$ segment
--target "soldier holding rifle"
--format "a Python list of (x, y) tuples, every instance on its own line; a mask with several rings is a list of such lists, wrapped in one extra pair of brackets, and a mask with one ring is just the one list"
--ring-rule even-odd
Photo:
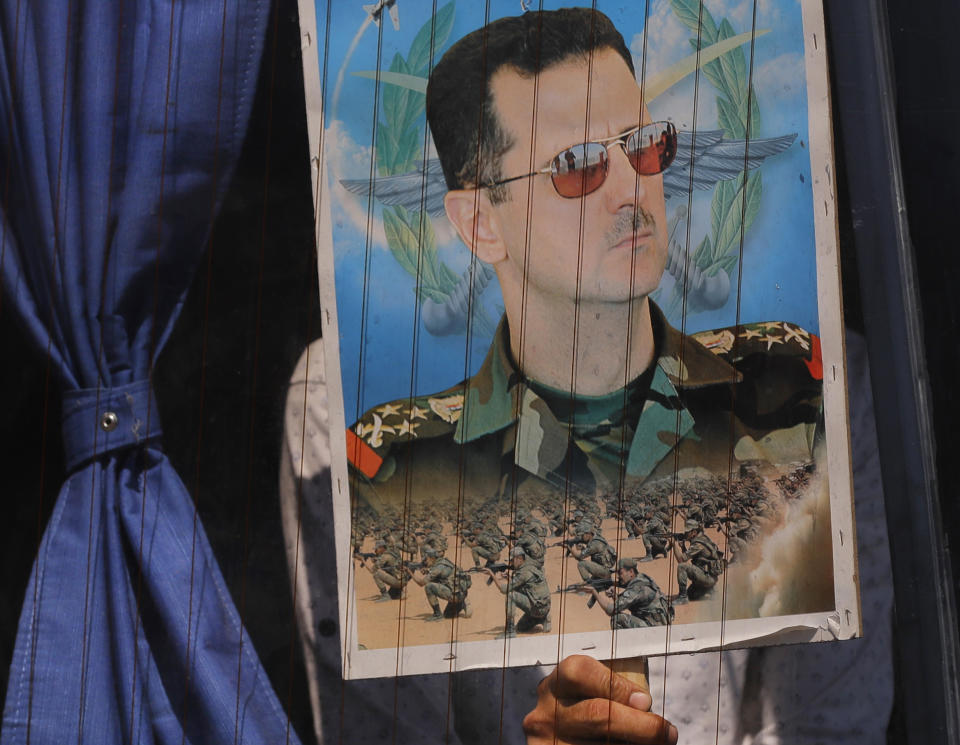
[(614, 597), (612, 593), (599, 593), (596, 588), (587, 584), (586, 589), (591, 595), (593, 601), (599, 604), (611, 619), (611, 629), (618, 629), (648, 627), (668, 624), (672, 619), (672, 611), (669, 607), (666, 598), (654, 580), (647, 575), (637, 571), (637, 559), (626, 557), (617, 561), (617, 577), (619, 585), (624, 588), (620, 594)]
[[(469, 618), (472, 612), (467, 601), (467, 592), (472, 582), (468, 575), (445, 557), (438, 558), (436, 551), (430, 548), (424, 548), (423, 569), (409, 572), (411, 576), (418, 585), (424, 587), (427, 600), (433, 612), (427, 621), (439, 621), (445, 618), (452, 618), (461, 612)], [(441, 613), (439, 600), (447, 600), (446, 610)]]
[(724, 567), (723, 555), (719, 548), (705, 533), (698, 522), (688, 519), (685, 523), (684, 542), (676, 537), (673, 542), (673, 552), (678, 564), (677, 569), (678, 595), (674, 601), (675, 605), (687, 603), (690, 598), (698, 599), (708, 593), (715, 585)]
[[(541, 567), (526, 555), (522, 548), (514, 547), (510, 553), (510, 566), (512, 570), (508, 579), (496, 574), (489, 568), (484, 569), (506, 598), (506, 622), (502, 638), (511, 638), (524, 631), (546, 633), (551, 630), (551, 620), (550, 616), (551, 604), (550, 590)], [(514, 622), (514, 614), (518, 608), (523, 613), (518, 621)]]
[(592, 526), (587, 525), (582, 528), (580, 532), (583, 548), (576, 545), (568, 547), (569, 553), (578, 559), (578, 570), (584, 581), (609, 577), (616, 558), (616, 552), (601, 534), (595, 533)]
[(384, 602), (399, 598), (406, 582), (406, 577), (401, 568), (403, 563), (399, 551), (394, 547), (388, 547), (385, 541), (381, 539), (376, 541), (373, 555), (359, 553), (355, 555), (362, 560), (365, 567), (370, 571), (381, 594), (375, 602)]

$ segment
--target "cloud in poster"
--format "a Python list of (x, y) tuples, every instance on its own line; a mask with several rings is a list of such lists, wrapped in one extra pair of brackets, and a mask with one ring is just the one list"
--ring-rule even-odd
[(785, 53), (760, 65), (754, 72), (754, 82), (757, 90), (764, 96), (774, 100), (783, 100), (801, 98), (805, 91), (805, 63), (803, 57), (798, 53)]
[[(693, 52), (690, 40), (694, 34), (679, 21), (668, 0), (653, 0), (650, 5), (646, 40), (643, 32), (635, 34), (629, 42), (639, 74), (645, 56), (647, 75), (660, 73)], [(695, 124), (701, 128), (715, 128), (717, 120), (716, 91), (701, 75), (699, 96), (695, 96), (695, 75), (689, 75), (650, 104), (654, 118), (669, 118), (682, 128), (691, 130)], [(756, 90), (767, 100), (787, 101), (802, 98), (805, 66), (801, 54), (788, 53), (771, 60), (756, 60), (761, 64), (753, 71)], [(738, 33), (750, 30), (753, 26), (755, 0), (720, 0), (706, 3), (705, 7), (717, 22), (726, 17)], [(797, 0), (756, 0), (756, 28), (774, 29), (783, 28), (786, 21), (784, 8), (797, 6)]]
[[(630, 41), (630, 47), (639, 75), (645, 56), (647, 76), (651, 76), (662, 72), (691, 54), (693, 50), (689, 40), (693, 34), (678, 19), (667, 0), (654, 0), (650, 5), (647, 27), (648, 33), (645, 41), (643, 32), (635, 34)], [(696, 76), (691, 74), (677, 83), (650, 103), (651, 113), (655, 119), (670, 119), (681, 129), (691, 130), (697, 127), (714, 128), (717, 120), (716, 97), (711, 89), (704, 96), (705, 86), (701, 80), (700, 96), (695, 96)]]
[[(342, 222), (339, 228), (350, 226), (364, 238), (369, 230), (372, 247), (387, 249), (388, 245), (379, 206), (368, 217), (368, 202), (366, 198), (350, 193), (339, 184), (341, 179), (368, 179), (375, 150), (367, 145), (361, 145), (352, 138), (344, 122), (340, 120), (332, 120), (325, 133), (326, 164), (333, 203), (332, 217), (335, 223)], [(443, 216), (431, 218), (438, 247), (460, 244), (457, 234), (448, 220)], [(437, 157), (431, 139), (428, 143), (428, 159)], [(342, 255), (347, 251), (342, 247), (338, 247), (337, 254)]]
[[(341, 120), (332, 120), (324, 133), (325, 141), (326, 166), (329, 178), (330, 192), (333, 198), (331, 213), (332, 220), (339, 228), (341, 221), (351, 226), (363, 236), (368, 234), (373, 246), (387, 248), (387, 243), (382, 220), (376, 210), (368, 216), (368, 201), (350, 193), (339, 184), (341, 179), (368, 178), (374, 153), (371, 147), (358, 144), (352, 137)], [(341, 253), (342, 246), (336, 252)]]
[[(651, 0), (648, 23), (649, 33), (646, 55), (648, 70), (656, 72), (664, 69), (693, 52), (689, 40), (694, 33), (681, 23), (672, 9), (669, 0)], [(756, 28), (773, 30), (783, 28), (786, 22), (783, 10), (785, 6), (797, 7), (800, 0), (708, 0), (704, 7), (718, 23), (724, 18), (728, 19), (737, 33), (747, 32), (754, 28), (754, 6), (756, 6)], [(633, 38), (630, 45), (639, 69), (643, 47), (643, 33), (637, 33)]]
[(781, 28), (784, 22), (782, 9), (786, 6), (799, 7), (799, 0), (706, 0), (705, 6), (717, 22), (726, 17), (738, 32), (747, 31), (753, 27), (754, 19), (754, 11), (756, 11), (756, 27), (771, 29)]
[(635, 66), (639, 76), (644, 64), (644, 54), (647, 75), (661, 72), (690, 53), (691, 49), (688, 40), (690, 33), (688, 29), (682, 25), (673, 12), (667, 0), (656, 0), (651, 3), (646, 27), (648, 30), (646, 42), (646, 50), (644, 50), (644, 32), (634, 34), (630, 44), (630, 49), (634, 57)]

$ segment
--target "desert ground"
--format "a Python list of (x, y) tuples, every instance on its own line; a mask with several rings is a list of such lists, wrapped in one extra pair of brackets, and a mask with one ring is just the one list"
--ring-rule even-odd
[[(406, 585), (406, 597), (388, 602), (374, 603), (380, 594), (370, 573), (355, 561), (359, 642), (367, 649), (449, 642), (453, 627), (452, 621), (435, 622), (427, 621), (432, 612), (422, 587), (411, 581)], [(546, 578), (552, 590), (552, 634), (610, 630), (610, 620), (599, 604), (587, 608), (588, 595), (557, 592), (562, 588), (581, 581), (576, 560), (561, 546), (547, 549), (544, 566)], [(467, 595), (472, 612), (470, 619), (460, 616), (456, 625), (457, 638), (462, 641), (476, 641), (494, 638), (504, 630), (505, 597), (494, 584), (486, 585), (487, 574), (472, 574), (472, 584)], [(723, 593), (723, 576), (708, 598), (675, 606), (674, 625), (718, 618), (719, 600)], [(638, 564), (638, 570), (651, 576), (666, 595), (676, 595), (676, 560), (671, 555)], [(602, 522), (603, 535), (617, 550), (618, 556), (642, 558), (645, 553), (642, 540), (628, 538), (626, 530), (609, 517)], [(464, 569), (474, 566), (469, 547), (461, 542), (455, 555), (453, 536), (449, 536), (450, 547), (445, 556)], [(724, 550), (724, 537), (718, 530), (711, 528), (706, 533)], [(363, 551), (373, 551), (373, 541), (369, 537)], [(548, 545), (561, 539), (550, 536), (546, 541)]]

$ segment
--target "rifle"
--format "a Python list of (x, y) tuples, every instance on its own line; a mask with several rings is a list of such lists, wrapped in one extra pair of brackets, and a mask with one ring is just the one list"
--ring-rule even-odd
[(569, 551), (570, 548), (578, 544), (583, 544), (583, 541), (579, 538), (569, 538), (547, 545), (546, 548), (565, 547)]
[[(466, 570), (469, 573), (480, 573), (488, 569), (495, 574), (506, 571), (510, 568), (509, 564), (502, 562), (497, 562), (495, 563), (488, 563), (482, 567), (473, 567)], [(485, 584), (489, 585), (493, 583), (493, 578), (488, 576)]]
[[(590, 588), (596, 589), (598, 593), (607, 591), (616, 584), (616, 580), (612, 578), (595, 578), (579, 583), (572, 584), (563, 589), (562, 592), (570, 592), (581, 593)], [(587, 608), (592, 608), (596, 602), (596, 598), (591, 596), (587, 603)]]
[(412, 574), (414, 571), (418, 571), (424, 568), (424, 562), (404, 562), (402, 565), (406, 570)]
[(354, 558), (360, 559), (364, 561), (374, 558), (378, 555), (374, 552), (354, 552)]
[(668, 538), (677, 541), (685, 541), (686, 533), (682, 532), (666, 532), (660, 533), (651, 534), (655, 537), (664, 538)]
[(739, 519), (728, 516), (718, 516), (713, 518), (713, 523), (720, 525), (732, 523), (736, 523)]

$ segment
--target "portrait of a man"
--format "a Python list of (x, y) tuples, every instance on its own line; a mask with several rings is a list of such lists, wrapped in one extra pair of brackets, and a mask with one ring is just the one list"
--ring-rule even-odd
[[(790, 146), (795, 137), (763, 138), (736, 140), (723, 132), (689, 130), (648, 108), (649, 89), (628, 43), (609, 17), (596, 9), (569, 8), (498, 18), (454, 41), (429, 71), (423, 104), (436, 159), (421, 162), (421, 214), (442, 214), (470, 257), (461, 300), (466, 339), (483, 322), (477, 283), (497, 285), (503, 304), (481, 364), (433, 391), (411, 383), (408, 395), (365, 406), (345, 422), (352, 572), (359, 643), (366, 649), (397, 646), (397, 619), (403, 618), (403, 645), (443, 643), (453, 621), (460, 642), (824, 612), (835, 608), (820, 337), (793, 319), (770, 316), (689, 332), (683, 311), (678, 329), (653, 297), (685, 309), (689, 284), (691, 308), (703, 300), (706, 275), (726, 281), (725, 303), (740, 290), (736, 270), (678, 271), (677, 242), (687, 208), (667, 212), (667, 197), (693, 191), (726, 146), (735, 168), (712, 178), (746, 194), (729, 213), (744, 224), (753, 218), (750, 187), (760, 162)], [(365, 192), (384, 204), (395, 204), (401, 180), (385, 171)], [(359, 380), (398, 373), (364, 351)], [(425, 291), (415, 320), (431, 331), (429, 312), (438, 301)], [(388, 240), (397, 234), (397, 215), (411, 223), (407, 207), (384, 220)], [(778, 566), (769, 566), (764, 542), (779, 534)], [(364, 315), (377, 323), (377, 297), (365, 295)], [(670, 267), (675, 296), (661, 291)], [(401, 71), (380, 85), (408, 84)], [(440, 196), (427, 194), (442, 173)], [(414, 371), (430, 366), (414, 355)]]

